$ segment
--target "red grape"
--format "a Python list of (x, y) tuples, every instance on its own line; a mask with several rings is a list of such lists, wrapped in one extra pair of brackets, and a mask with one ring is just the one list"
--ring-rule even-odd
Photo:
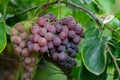
[(46, 23), (46, 19), (44, 17), (40, 17), (38, 20), (38, 24), (41, 26), (42, 26)]
[(42, 47), (46, 45), (47, 45), (47, 40), (46, 39), (41, 37), (40, 39), (39, 37), (38, 43), (40, 47)]
[(39, 30), (39, 34), (42, 36), (44, 36), (47, 32), (46, 28), (40, 28)]

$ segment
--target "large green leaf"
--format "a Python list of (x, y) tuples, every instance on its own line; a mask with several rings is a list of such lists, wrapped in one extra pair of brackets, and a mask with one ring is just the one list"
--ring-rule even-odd
[(84, 43), (83, 42), (82, 51), (82, 59), (85, 66), (89, 71), (96, 75), (101, 75), (99, 74), (103, 73), (104, 70), (106, 66), (106, 56), (105, 51), (106, 43), (108, 40), (108, 38), (104, 38), (100, 39), (97, 37), (94, 37), (86, 39)]
[(3, 51), (6, 45), (6, 31), (5, 33), (4, 25), (0, 23), (0, 53)]

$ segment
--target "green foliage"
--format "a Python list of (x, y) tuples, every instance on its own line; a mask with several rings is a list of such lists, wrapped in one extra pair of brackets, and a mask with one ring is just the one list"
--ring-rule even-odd
[[(10, 39), (10, 29), (18, 22), (25, 21), (29, 23), (30, 22), (35, 18), (41, 15), (51, 12), (55, 15), (61, 18), (71, 15), (72, 16), (81, 24), (84, 29), (85, 38), (81, 40), (81, 44), (79, 44), (79, 52), (75, 60), (78, 62), (77, 66), (72, 68), (72, 70), (71, 74), (68, 74), (73, 77), (69, 80), (114, 80), (112, 79), (117, 80), (119, 79), (118, 71), (115, 66), (112, 58), (109, 54), (106, 44), (108, 44), (113, 55), (117, 62), (117, 64), (120, 68), (120, 9), (119, 0), (60, 0), (64, 2), (62, 4), (61, 2), (60, 7), (59, 7), (57, 2), (53, 4), (45, 6), (46, 8), (45, 10), (44, 8), (39, 6), (46, 3), (56, 1), (54, 0), (0, 0), (0, 54), (4, 52), (2, 51), (5, 50), (6, 45), (11, 44)], [(65, 75), (63, 71), (62, 71), (57, 67), (49, 62), (42, 60), (41, 60), (38, 65), (37, 71), (35, 76), (33, 80), (67, 80), (67, 77), (70, 77)], [(109, 22), (108, 22), (103, 25), (103, 23), (107, 15), (113, 15), (115, 18)], [(77, 6), (77, 7), (68, 4), (69, 2)], [(78, 6), (84, 8), (79, 10)], [(22, 74), (22, 70), (17, 74)], [(92, 16), (93, 15), (95, 16), (95, 20)], [(38, 6), (40, 7), (36, 8), (33, 7)], [(101, 30), (100, 26), (101, 27), (103, 28)], [(92, 15), (90, 15), (91, 12)], [(33, 9), (31, 10), (32, 7)]]
[(101, 75), (99, 74), (103, 73), (104, 70), (106, 66), (106, 52), (105, 54), (106, 42), (109, 40), (106, 38), (102, 38), (102, 39), (95, 37), (90, 38), (86, 39), (84, 43), (82, 45), (82, 54), (83, 62), (85, 66), (88, 70), (96, 75)]
[(7, 42), (6, 41), (6, 36), (5, 27), (1, 22), (0, 25), (0, 53), (2, 53), (2, 51), (3, 51), (5, 47)]

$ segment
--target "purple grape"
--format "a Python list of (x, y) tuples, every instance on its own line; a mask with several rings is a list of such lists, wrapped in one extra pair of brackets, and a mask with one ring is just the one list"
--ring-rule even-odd
[(72, 48), (68, 48), (68, 50), (67, 50), (69, 55), (71, 55), (73, 53), (73, 49)]
[(72, 42), (70, 42), (70, 47), (72, 48), (74, 48), (78, 45)]
[(52, 49), (54, 46), (52, 42), (48, 42), (48, 44), (47, 44), (49, 49)]
[(56, 49), (61, 52), (64, 51), (65, 51), (65, 46), (61, 45)]
[(31, 41), (34, 42), (38, 42), (38, 41), (40, 38), (41, 37), (37, 34), (35, 34), (31, 37)]
[(56, 33), (56, 28), (53, 26), (52, 26), (48, 28), (48, 31), (52, 33)]
[(69, 16), (67, 17), (69, 21), (73, 21), (74, 20), (72, 16)]
[(22, 39), (26, 39), (28, 36), (26, 32), (22, 32), (20, 35)]
[(68, 39), (66, 39), (62, 41), (63, 46), (64, 45), (68, 44)]
[(42, 46), (44, 47), (40, 47), (40, 52), (44, 53), (48, 51), (48, 46)]
[(15, 29), (19, 31), (20, 32), (24, 32), (24, 28), (22, 24), (21, 23), (17, 23), (16, 25), (15, 23)]
[(56, 48), (54, 47), (49, 51), (52, 53), (56, 52)]
[(47, 45), (47, 40), (44, 38), (40, 37), (38, 41), (39, 46), (42, 47), (46, 45)]
[(76, 46), (74, 49), (76, 52), (76, 54), (79, 50), (80, 49)]
[(73, 50), (71, 54), (70, 53), (70, 57), (75, 58), (77, 53)]
[(40, 48), (40, 47), (37, 43), (33, 43), (35, 44), (32, 44), (32, 52), (38, 52)]
[(76, 34), (81, 35), (81, 34), (83, 31), (83, 30), (80, 24), (77, 24), (75, 30)]
[(44, 36), (47, 32), (46, 28), (40, 28), (38, 33), (42, 36)]
[(60, 52), (58, 55), (58, 59), (61, 61), (65, 61), (67, 57), (66, 53), (63, 51), (64, 52)]
[(52, 41), (54, 36), (53, 33), (52, 33), (49, 32), (45, 34), (45, 38), (49, 41)]
[(30, 55), (29, 50), (26, 48), (24, 48), (21, 53), (22, 53), (22, 55), (26, 57)]
[(76, 26), (76, 22), (74, 21), (70, 21), (68, 24), (69, 29), (74, 30)]
[(18, 31), (14, 28), (12, 29), (11, 29), (10, 33), (12, 36), (16, 36), (18, 33)]
[(38, 20), (38, 24), (41, 26), (42, 26), (46, 23), (46, 19), (44, 17), (40, 17)]
[(28, 41), (27, 44), (27, 46), (29, 46), (33, 44), (31, 41)]
[(53, 39), (53, 43), (55, 46), (59, 46), (61, 43), (62, 42), (60, 38), (58, 37), (54, 37)]
[(67, 25), (69, 21), (69, 19), (67, 18), (63, 18), (62, 20), (62, 24), (63, 24)]
[(52, 58), (53, 60), (57, 60), (58, 56), (58, 54), (59, 53), (56, 52), (52, 53)]
[(66, 33), (67, 35), (69, 31), (69, 30), (67, 26), (62, 26), (62, 31)]
[(44, 25), (44, 29), (45, 27), (47, 31), (49, 28), (50, 26), (51, 28), (51, 24), (48, 22), (47, 21)]
[(71, 46), (71, 44), (69, 43), (66, 44), (66, 49), (69, 49)]
[(63, 40), (67, 39), (67, 36), (66, 32), (61, 32), (59, 35), (59, 37)]
[(23, 39), (19, 36), (13, 36), (12, 38), (12, 42), (16, 43), (20, 43), (22, 40)]
[(31, 30), (31, 33), (34, 34), (38, 34), (39, 30), (39, 26), (33, 26)]
[(73, 40), (74, 43), (78, 44), (79, 43), (81, 38), (79, 37), (81, 36), (76, 35), (74, 39)]
[(76, 66), (77, 64), (78, 63), (74, 60), (73, 61), (72, 60), (70, 64), (72, 65), (70, 66)]
[(62, 27), (63, 26), (58, 23), (54, 23), (55, 28), (56, 26), (56, 31), (59, 32), (61, 32), (62, 28)]
[(69, 38), (75, 38), (76, 34), (74, 30), (70, 30), (68, 34)]

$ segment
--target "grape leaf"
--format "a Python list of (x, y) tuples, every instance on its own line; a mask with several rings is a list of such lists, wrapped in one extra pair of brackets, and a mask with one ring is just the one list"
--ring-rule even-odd
[(96, 75), (100, 75), (105, 70), (106, 64), (106, 53), (105, 55), (106, 42), (107, 42), (109, 38), (103, 38), (101, 39), (97, 37), (91, 37), (93, 38), (89, 38), (85, 40), (82, 46), (82, 50), (81, 48), (82, 52), (82, 59), (85, 66), (89, 71)]
[(3, 51), (6, 45), (6, 33), (4, 27), (4, 26), (1, 22), (0, 24), (0, 53)]

